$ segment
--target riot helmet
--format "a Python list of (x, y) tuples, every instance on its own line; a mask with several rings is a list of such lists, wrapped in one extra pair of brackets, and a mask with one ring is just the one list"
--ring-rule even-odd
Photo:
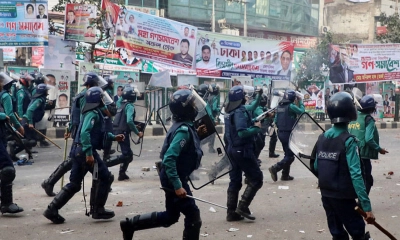
[(82, 113), (95, 109), (99, 107), (106, 106), (112, 103), (113, 102), (111, 98), (101, 87), (96, 86), (90, 88), (86, 91), (85, 96), (86, 102), (83, 108)]
[(336, 93), (332, 96), (331, 97), (327, 103), (327, 112), (332, 124), (339, 123), (347, 123), (353, 121), (357, 119), (357, 113), (356, 108), (354, 102), (354, 100), (350, 94), (346, 92), (339, 92), (337, 93)]
[(47, 96), (48, 94), (48, 90), (53, 89), (54, 89), (54, 86), (43, 84), (38, 84), (40, 85), (36, 86), (36, 91), (34, 96), (32, 97), (35, 98), (43, 96)]
[(217, 95), (218, 94), (220, 89), (218, 85), (216, 83), (212, 83), (211, 85), (210, 83), (210, 88), (213, 89), (209, 92), (213, 95)]
[(93, 72), (88, 72), (90, 73), (85, 74), (83, 78), (83, 82), (82, 86), (87, 86), (92, 87), (97, 86), (101, 88), (102, 88), (107, 85), (107, 81), (104, 78)]
[(110, 77), (112, 76), (106, 75), (102, 78), (104, 78), (104, 80), (108, 83), (102, 87), (103, 89), (104, 90), (109, 89), (113, 90), (111, 89), (114, 89), (114, 80)]
[(0, 72), (0, 84), (3, 88), (4, 90), (8, 90), (10, 89), (12, 85), (15, 80), (13, 79), (5, 73), (4, 72)]
[(205, 108), (206, 104), (198, 94), (192, 90), (186, 89), (181, 89), (174, 92), (170, 99), (169, 106), (171, 112), (172, 112), (174, 120), (178, 121), (182, 121), (187, 120), (194, 121), (199, 111), (201, 111)]
[(129, 102), (135, 102), (137, 100), (137, 96), (140, 94), (138, 90), (137, 89), (130, 86), (129, 87), (125, 87), (121, 96), (123, 100), (127, 100)]
[(262, 107), (265, 107), (267, 105), (268, 101), (268, 97), (264, 94), (262, 94), (261, 97), (259, 105)]
[(47, 80), (48, 82), (48, 78), (41, 73), (37, 73), (39, 74), (36, 74), (34, 79), (33, 80), (33, 81), (37, 87), (40, 84), (44, 84)]
[(26, 87), (29, 87), (31, 83), (31, 81), (35, 80), (33, 79), (35, 78), (31, 76), (33, 75), (27, 74), (26, 74), (22, 76), (21, 77), (19, 80), (20, 84)]
[(293, 103), (296, 97), (296, 92), (293, 90), (289, 89), (287, 90), (286, 90), (284, 94), (283, 99), (289, 102)]
[(233, 86), (230, 90), (228, 95), (228, 99), (229, 101), (225, 107), (225, 112), (228, 113), (237, 108), (243, 103), (244, 104), (246, 100), (245, 99), (245, 94), (243, 86), (239, 85), (235, 86)]
[(211, 88), (210, 85), (206, 84), (200, 84), (197, 88), (196, 90), (198, 94), (200, 97), (204, 97), (208, 91), (210, 91)]
[(367, 95), (363, 97), (362, 97), (360, 101), (360, 104), (362, 108), (363, 109), (359, 109), (360, 112), (366, 113), (370, 113), (375, 111), (376, 105), (377, 103), (373, 97), (374, 96)]

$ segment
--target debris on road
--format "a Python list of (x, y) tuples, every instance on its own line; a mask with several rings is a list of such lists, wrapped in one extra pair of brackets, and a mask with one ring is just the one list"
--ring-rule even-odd
[(247, 235), (247, 238), (250, 238), (254, 235)]
[(209, 211), (214, 213), (218, 212), (212, 207), (210, 207)]
[(118, 207), (122, 207), (123, 206), (123, 202), (122, 201), (118, 201), (117, 205), (115, 206)]
[(205, 237), (209, 236), (209, 234), (207, 233), (203, 233), (205, 234), (200, 234), (200, 236)]
[(62, 234), (69, 233), (71, 233), (75, 231), (68, 228), (66, 230), (62, 230), (60, 233)]
[(321, 230), (317, 230), (317, 232), (321, 233), (325, 231), (325, 229), (319, 229)]
[(306, 232), (302, 230), (298, 231), (301, 233), (305, 233)]
[(289, 189), (289, 186), (278, 186), (278, 189), (282, 189), (285, 190)]
[(150, 172), (150, 168), (148, 167), (142, 167), (142, 171), (148, 172), (149, 170)]
[(238, 228), (230, 228), (229, 227), (228, 232), (235, 232), (239, 230)]

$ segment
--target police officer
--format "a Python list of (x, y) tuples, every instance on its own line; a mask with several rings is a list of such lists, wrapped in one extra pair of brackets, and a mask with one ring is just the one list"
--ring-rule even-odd
[(18, 116), (22, 118), (22, 117), (26, 112), (31, 101), (32, 96), (31, 92), (32, 88), (32, 84), (31, 82), (34, 78), (29, 74), (25, 74), (24, 76), (19, 79), (20, 86), (18, 91), (17, 92), (17, 110)]
[[(106, 131), (108, 131), (112, 132), (112, 123), (113, 121), (112, 116), (113, 117), (116, 115), (117, 111), (117, 107), (115, 102), (113, 102), (107, 106), (107, 108), (110, 113), (112, 117), (111, 116), (110, 118), (106, 117), (107, 126), (108, 124), (110, 127), (110, 129)], [(112, 92), (114, 88), (114, 82), (110, 77), (110, 75), (103, 79), (108, 83), (101, 88), (105, 91), (106, 91), (109, 96), (113, 96)], [(111, 158), (109, 156), (115, 153), (115, 150), (110, 148), (112, 148), (112, 144), (110, 141), (111, 144), (106, 144), (104, 147), (103, 156), (103, 160), (105, 161)]]
[(290, 171), (290, 166), (294, 160), (294, 156), (293, 152), (289, 149), (289, 142), (290, 134), (299, 114), (303, 113), (305, 109), (302, 99), (298, 98), (298, 107), (294, 102), (296, 98), (296, 92), (293, 90), (286, 90), (283, 99), (279, 104), (277, 108), (277, 113), (275, 117), (275, 123), (278, 129), (278, 137), (282, 145), (284, 152), (284, 157), (281, 161), (274, 165), (269, 168), (272, 180), (275, 182), (277, 181), (277, 173), (282, 170), (281, 181), (289, 181), (295, 179), (289, 175)]
[[(86, 73), (83, 79), (84, 83), (81, 85), (86, 87), (78, 94), (74, 97), (73, 102), (71, 108), (71, 117), (67, 132), (63, 138), (67, 139), (70, 137), (75, 140), (76, 135), (81, 119), (81, 105), (82, 109), (86, 102), (85, 94), (88, 89), (95, 86), (104, 86), (108, 83), (105, 80), (94, 73)], [(71, 170), (72, 166), (72, 157), (68, 155), (68, 158), (59, 165), (54, 172), (50, 175), (48, 179), (44, 180), (41, 185), (44, 190), (48, 196), (55, 196), (55, 193), (53, 191), (54, 186), (61, 177), (66, 173)], [(108, 128), (109, 132), (112, 132), (112, 123), (111, 121), (111, 127)], [(105, 122), (108, 126), (110, 123), (107, 119)], [(71, 147), (70, 154), (71, 155), (73, 147)], [(113, 110), (108, 112), (113, 113)], [(105, 116), (106, 120), (108, 116)]]
[(191, 90), (185, 89), (176, 91), (172, 96), (169, 103), (169, 107), (173, 115), (174, 123), (168, 132), (161, 151), (162, 165), (160, 175), (161, 185), (167, 190), (165, 194), (165, 201), (166, 211), (162, 212), (155, 212), (138, 215), (130, 219), (122, 220), (120, 226), (123, 233), (123, 240), (131, 240), (135, 231), (159, 227), (168, 227), (177, 222), (181, 213), (185, 214), (183, 239), (190, 240), (198, 240), (202, 223), (200, 216), (200, 212), (193, 199), (185, 197), (188, 195), (192, 195), (187, 178), (199, 166), (203, 154), (200, 145), (200, 140), (198, 135), (207, 132), (203, 125), (196, 131), (193, 125), (193, 121), (198, 113), (194, 103), (196, 100)]
[[(201, 84), (197, 87), (196, 92), (197, 92), (199, 96), (203, 98), (207, 104), (205, 109), (211, 120), (211, 123), (212, 121), (215, 125), (215, 120), (213, 112), (212, 107), (210, 104), (209, 97), (210, 96), (209, 94), (212, 90), (211, 86), (207, 84)], [(209, 153), (216, 153), (216, 151), (214, 148), (215, 137), (216, 136), (212, 135), (207, 138), (207, 139), (203, 141), (203, 144), (208, 143)], [(195, 177), (195, 179), (197, 178), (198, 180), (198, 177)], [(181, 88), (183, 87), (182, 85)]]
[(82, 110), (82, 120), (79, 125), (75, 136), (73, 146), (71, 150), (73, 162), (70, 178), (70, 182), (65, 186), (61, 190), (55, 197), (43, 214), (46, 218), (57, 224), (63, 223), (65, 220), (58, 212), (81, 188), (82, 181), (88, 171), (93, 172), (97, 167), (98, 173), (98, 182), (92, 189), (90, 203), (91, 201), (91, 214), (93, 219), (108, 219), (114, 217), (114, 212), (104, 208), (113, 179), (113, 175), (109, 171), (107, 167), (101, 159), (97, 151), (103, 148), (103, 142), (105, 137), (111, 140), (122, 141), (125, 137), (121, 135), (114, 136), (111, 132), (104, 136), (102, 129), (104, 128), (104, 113), (109, 115), (109, 111), (102, 111), (102, 108), (107, 104), (106, 102), (112, 101), (108, 94), (104, 94), (100, 87), (93, 87), (88, 89), (85, 95), (86, 100)]
[[(245, 94), (243, 86), (239, 85), (231, 88), (228, 96), (229, 102), (225, 108), (225, 112), (229, 114), (225, 120), (225, 131), (229, 132), (228, 137), (228, 153), (232, 161), (232, 169), (229, 174), (230, 178), (230, 181), (228, 189), (228, 210), (227, 219), (241, 220), (242, 219), (238, 214), (251, 220), (255, 220), (255, 216), (250, 211), (249, 207), (258, 190), (263, 186), (263, 174), (258, 164), (254, 155), (254, 138), (261, 130), (261, 126), (260, 122), (252, 123), (252, 118), (251, 114), (244, 105), (246, 101)], [(237, 207), (238, 196), (242, 186), (242, 171), (244, 172), (246, 177), (248, 180), (248, 184)]]
[[(218, 118), (220, 111), (219, 103), (220, 104), (219, 86), (214, 83), (213, 83), (209, 85), (209, 94), (205, 100), (210, 107), (211, 111), (211, 114), (213, 118), (213, 121), (216, 125), (218, 121), (219, 123), (219, 118)], [(214, 153), (216, 152), (214, 148), (215, 137), (212, 137), (208, 143), (209, 147), (209, 151), (210, 153)]]
[(369, 194), (373, 183), (372, 170), (371, 159), (378, 159), (378, 153), (384, 154), (389, 153), (384, 148), (380, 147), (379, 142), (379, 134), (376, 126), (375, 121), (371, 114), (376, 111), (376, 102), (372, 96), (366, 95), (360, 100), (360, 104), (362, 108), (359, 111), (357, 119), (349, 124), (349, 132), (353, 135), (359, 140), (358, 144), (360, 152), (360, 156), (364, 166), (365, 174), (365, 180), (367, 194)]
[[(5, 126), (6, 122), (10, 120), (15, 123), (17, 122), (13, 113), (8, 116), (5, 112), (12, 111), (11, 98), (8, 92), (12, 84), (13, 80), (4, 73), (2, 72), (0, 75), (0, 135), (3, 137), (0, 137), (0, 202), (1, 200), (0, 209), (0, 213), (16, 213), (21, 212), (24, 210), (13, 202), (12, 187), (15, 176), (15, 171), (12, 160), (6, 150), (7, 142), (6, 137), (6, 130)], [(19, 128), (20, 133), (24, 133), (19, 124), (18, 130)]]
[(314, 168), (317, 173), (319, 185), (322, 197), (322, 203), (325, 210), (329, 229), (334, 240), (349, 240), (349, 233), (353, 240), (359, 240), (370, 239), (365, 237), (365, 224), (361, 216), (354, 210), (357, 205), (355, 198), (358, 198), (362, 208), (367, 214), (366, 221), (371, 224), (375, 218), (372, 212), (370, 200), (367, 194), (362, 175), (362, 168), (355, 137), (348, 132), (348, 125), (350, 121), (357, 119), (357, 114), (352, 97), (348, 92), (340, 92), (335, 94), (328, 100), (327, 111), (333, 125), (333, 127), (320, 135), (315, 147), (316, 159), (314, 163)]
[(133, 103), (136, 101), (138, 92), (133, 88), (131, 87), (124, 87), (122, 95), (122, 100), (121, 104), (118, 109), (115, 119), (113, 123), (113, 127), (115, 134), (122, 134), (125, 136), (125, 140), (119, 143), (123, 155), (119, 156), (121, 163), (119, 172), (118, 181), (122, 181), (130, 178), (126, 174), (126, 172), (130, 162), (132, 162), (133, 158), (133, 153), (130, 146), (130, 133), (133, 132), (141, 138), (143, 137), (143, 132), (139, 132), (134, 123), (135, 117), (135, 108)]

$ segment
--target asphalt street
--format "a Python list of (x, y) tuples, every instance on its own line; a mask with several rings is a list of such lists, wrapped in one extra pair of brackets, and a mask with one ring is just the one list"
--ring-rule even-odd
[[(39, 184), (63, 161), (63, 151), (55, 147), (35, 149), (40, 152), (35, 155), (33, 165), (16, 166), (17, 176), (14, 182), (14, 198), (16, 203), (26, 210), (21, 214), (0, 216), (0, 240), (19, 239), (50, 239), (54, 240), (63, 239), (123, 239), (119, 226), (119, 220), (141, 213), (164, 210), (164, 194), (159, 188), (160, 184), (156, 170), (152, 169), (158, 158), (163, 137), (146, 137), (141, 157), (135, 157), (128, 170), (127, 174), (132, 178), (128, 181), (114, 182), (106, 207), (115, 211), (116, 217), (107, 221), (97, 221), (85, 215), (85, 205), (82, 191), (74, 196), (59, 213), (66, 218), (65, 224), (55, 225), (41, 215), (53, 198), (46, 196)], [(203, 222), (201, 230), (202, 239), (288, 239), (292, 240), (331, 239), (326, 221), (325, 213), (321, 204), (321, 197), (316, 178), (297, 160), (293, 163), (291, 173), (296, 179), (290, 182), (272, 182), (267, 168), (279, 160), (266, 157), (268, 152), (264, 150), (261, 156), (264, 175), (264, 185), (255, 198), (250, 208), (257, 218), (255, 221), (245, 220), (240, 222), (230, 223), (225, 221), (226, 213), (224, 209), (213, 207), (216, 212), (210, 210), (211, 205), (198, 202)], [(373, 162), (373, 173), (375, 182), (370, 195), (373, 209), (377, 222), (400, 239), (400, 164), (398, 163), (400, 154), (400, 129), (381, 129), (380, 134), (381, 146), (386, 147), (390, 153)], [(213, 185), (207, 186), (200, 190), (194, 191), (194, 196), (223, 205), (226, 205), (226, 192), (229, 181), (228, 177), (224, 177)], [(133, 239), (182, 239), (183, 215), (180, 221), (169, 228), (160, 228), (136, 232)], [(367, 229), (375, 240), (389, 239), (373, 226), (368, 225)], [(91, 173), (85, 177), (84, 192), (88, 200), (91, 184)], [(112, 167), (111, 171), (118, 177), (118, 167)], [(56, 143), (63, 147), (64, 141), (57, 138)], [(150, 167), (150, 172), (142, 171), (142, 167)], [(60, 182), (56, 184), (55, 191), (60, 191)], [(278, 153), (282, 155), (281, 146), (278, 142)], [(118, 200), (123, 202), (123, 207), (117, 207)], [(67, 183), (69, 174), (65, 175), (65, 183)], [(388, 179), (391, 170), (394, 174)]]

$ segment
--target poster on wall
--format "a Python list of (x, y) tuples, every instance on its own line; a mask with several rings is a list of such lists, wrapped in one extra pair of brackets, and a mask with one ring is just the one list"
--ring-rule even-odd
[(120, 14), (116, 27), (116, 47), (121, 47), (133, 52), (135, 54), (140, 57), (167, 64), (189, 69), (195, 68), (195, 59), (194, 59), (196, 43), (197, 28), (193, 26), (167, 19), (147, 14), (133, 10), (126, 10)]
[(369, 82), (384, 81), (400, 79), (400, 44), (354, 44), (332, 45), (329, 46), (330, 71), (329, 76), (331, 84), (338, 84), (364, 82)]
[(43, 47), (32, 47), (32, 51), (31, 66), (43, 68), (44, 66), (45, 53), (44, 55), (45, 48)]
[(75, 42), (69, 41), (64, 41), (61, 36), (55, 36), (51, 35), (49, 38), (49, 46), (45, 50), (44, 67), (48, 69), (59, 69), (68, 70), (71, 72), (73, 79), (70, 81), (74, 81), (75, 79), (74, 75), (76, 66), (74, 65), (75, 61), (75, 53), (72, 48), (75, 47)]
[(305, 87), (302, 91), (304, 95), (304, 97), (303, 102), (305, 107), (305, 111), (311, 114), (314, 114), (321, 113), (325, 114), (325, 93), (324, 82), (310, 82), (310, 84), (306, 86)]
[(78, 92), (81, 92), (83, 88), (85, 88), (84, 86), (80, 86), (83, 84), (83, 80), (86, 73), (93, 72), (98, 72), (98, 69), (95, 69), (95, 64), (93, 63), (79, 62), (79, 66), (78, 83)]
[(14, 47), (1, 47), (2, 50), (3, 48), (3, 61), (6, 62), (12, 62), (16, 61), (16, 48)]
[[(139, 72), (137, 71), (115, 71), (113, 72), (114, 80), (114, 92), (113, 90), (114, 95), (112, 96), (115, 102), (121, 97), (123, 88), (125, 85), (132, 84), (138, 86), (139, 80)], [(144, 92), (144, 89), (139, 89), (140, 92)]]
[(23, 47), (44, 46), (48, 46), (48, 31), (49, 29), (47, 16), (48, 12), (48, 2), (39, 0), (37, 1), (22, 0), (18, 1), (0, 1), (0, 46), (14, 46)]
[(71, 72), (67, 70), (41, 69), (41, 73), (46, 76), (48, 80), (46, 83), (55, 87), (54, 90), (56, 91), (53, 93), (49, 92), (49, 96), (54, 94), (54, 99), (55, 97), (56, 102), (56, 106), (55, 110), (52, 110), (53, 122), (53, 127), (65, 127), (69, 121), (70, 113), (70, 90)]
[(21, 67), (7, 66), (7, 71), (11, 72), (16, 74), (23, 75), (31, 73), (39, 73), (39, 69), (35, 67)]
[(198, 31), (196, 47), (196, 70), (198, 76), (211, 77), (219, 77), (230, 78), (234, 76), (249, 76), (252, 78), (262, 78), (269, 77), (273, 80), (289, 80), (293, 78), (295, 72), (292, 66), (294, 48), (292, 43), (288, 42), (272, 41), (256, 38), (241, 37), (202, 31)]
[(65, 9), (66, 9), (65, 14), (65, 32), (64, 39), (66, 40), (87, 42), (90, 43), (94, 43), (97, 41), (96, 36), (96, 31), (95, 21), (97, 13), (97, 9), (95, 5), (84, 4), (72, 3), (67, 3)]

